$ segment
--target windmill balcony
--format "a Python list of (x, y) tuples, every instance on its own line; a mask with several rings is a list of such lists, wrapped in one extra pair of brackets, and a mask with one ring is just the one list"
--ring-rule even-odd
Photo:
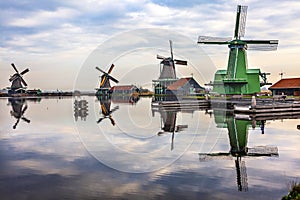
[(223, 81), (224, 83), (239, 84), (244, 83), (242, 84), (247, 84), (247, 80), (243, 78), (224, 78)]

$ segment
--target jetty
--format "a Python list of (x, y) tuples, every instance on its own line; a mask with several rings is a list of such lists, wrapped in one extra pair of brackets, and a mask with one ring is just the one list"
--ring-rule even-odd
[(190, 100), (172, 101), (164, 101), (152, 102), (151, 104), (152, 108), (157, 109), (161, 109), (170, 110), (174, 109), (181, 110), (198, 110), (210, 108), (210, 101), (208, 100), (202, 99), (204, 100)]
[(263, 103), (260, 100), (258, 103), (256, 99), (253, 95), (251, 102), (251, 104), (245, 105), (237, 105), (239, 104), (234, 105), (233, 112), (234, 113), (236, 117), (241, 118), (247, 119), (247, 118), (251, 119), (262, 120), (278, 118), (298, 118), (300, 115), (300, 101), (291, 100), (287, 101), (283, 100), (281, 101), (275, 101), (273, 98), (273, 101), (268, 100)]

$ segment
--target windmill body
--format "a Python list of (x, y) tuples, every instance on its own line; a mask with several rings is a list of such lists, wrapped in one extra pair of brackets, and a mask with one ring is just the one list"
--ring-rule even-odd
[[(267, 84), (266, 75), (270, 75), (267, 73), (261, 73), (260, 69), (248, 69), (247, 56), (247, 50), (260, 50), (264, 51), (277, 50), (278, 40), (244, 40), (240, 37), (244, 37), (247, 11), (247, 6), (238, 5), (237, 8), (236, 25), (235, 23), (234, 38), (232, 39), (228, 38), (224, 38), (204, 36), (199, 36), (198, 43), (201, 44), (209, 44), (228, 45), (229, 49), (229, 55), (227, 67), (227, 70), (218, 70), (215, 74), (213, 85), (213, 91), (220, 94), (252, 94), (260, 92), (260, 87)], [(260, 76), (263, 80), (263, 82), (260, 81)]]
[(167, 87), (177, 81), (178, 79), (176, 75), (175, 63), (176, 64), (183, 65), (187, 65), (187, 61), (180, 60), (176, 59), (173, 58), (173, 51), (172, 42), (173, 41), (169, 40), (170, 46), (170, 50), (171, 56), (166, 58), (162, 56), (158, 55), (157, 54), (157, 59), (163, 60), (160, 63), (160, 74), (158, 80), (153, 80), (154, 89), (155, 91), (154, 92), (155, 94), (164, 95), (166, 94)]
[(108, 96), (110, 95), (110, 91), (111, 87), (110, 80), (111, 80), (116, 83), (120, 82), (119, 81), (110, 75), (114, 67), (114, 65), (113, 63), (108, 71), (109, 72), (106, 72), (97, 67), (95, 68), (104, 74), (102, 75), (101, 76), (99, 88), (97, 88), (96, 96)]

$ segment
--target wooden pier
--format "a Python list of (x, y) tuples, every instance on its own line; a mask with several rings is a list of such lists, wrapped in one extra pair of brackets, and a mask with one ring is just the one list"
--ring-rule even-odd
[(179, 110), (193, 110), (206, 109), (210, 108), (210, 101), (206, 100), (184, 100), (180, 101), (168, 101), (152, 102), (151, 104), (152, 108), (157, 109), (174, 110), (174, 109)]
[(273, 115), (282, 115), (282, 113), (287, 113), (300, 114), (300, 102), (295, 102), (291, 103), (280, 103), (270, 104), (250, 106), (241, 106), (235, 105), (234, 108), (234, 113), (240, 113), (255, 114), (257, 115), (270, 113)]
[(236, 117), (241, 118), (247, 118), (251, 119), (262, 120), (288, 118), (299, 118), (300, 114), (300, 102), (298, 101), (274, 101), (272, 102), (268, 101), (264, 103), (260, 102), (257, 102), (255, 97), (253, 97), (251, 103), (251, 105), (234, 105), (233, 113), (234, 113)]

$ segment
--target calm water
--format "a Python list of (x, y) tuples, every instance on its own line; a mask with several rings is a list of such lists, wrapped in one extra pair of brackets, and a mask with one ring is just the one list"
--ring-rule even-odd
[[(289, 185), (292, 181), (300, 181), (300, 131), (296, 129), (300, 119), (267, 120), (264, 124), (264, 134), (262, 134), (262, 125), (260, 121), (254, 123), (256, 127), (252, 128), (253, 122), (235, 119), (231, 116), (219, 111), (210, 114), (202, 110), (188, 109), (181, 111), (172, 110), (168, 111), (151, 108), (151, 99), (143, 98), (134, 104), (127, 99), (119, 99), (111, 101), (100, 101), (93, 97), (82, 97), (77, 99), (67, 98), (50, 98), (19, 100), (0, 99), (0, 160), (0, 191), (1, 199), (279, 199), (288, 193)], [(230, 152), (239, 152), (246, 148), (253, 151), (256, 155), (250, 154), (239, 157), (232, 156)], [(262, 156), (261, 151), (271, 152), (275, 154)], [(74, 107), (75, 99), (78, 105)]]

